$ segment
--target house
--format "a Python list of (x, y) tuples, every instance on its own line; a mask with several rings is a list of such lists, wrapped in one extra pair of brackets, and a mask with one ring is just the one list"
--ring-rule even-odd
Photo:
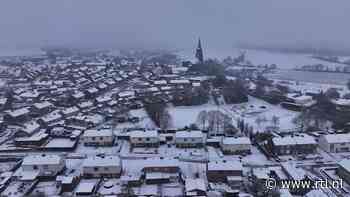
[(206, 194), (207, 190), (207, 186), (204, 179), (199, 179), (201, 178), (194, 179), (189, 178), (185, 179), (185, 195), (188, 196), (207, 196)]
[(207, 175), (208, 181), (213, 182), (227, 182), (234, 177), (242, 177), (243, 175), (243, 167), (242, 163), (236, 160), (232, 160), (228, 161), (224, 160), (222, 161), (210, 161), (207, 165)]
[(333, 102), (331, 103), (334, 103), (336, 105), (336, 109), (340, 111), (350, 111), (350, 99), (335, 99), (331, 101)]
[(65, 117), (74, 116), (72, 115), (77, 115), (79, 112), (80, 111), (78, 107), (74, 106), (73, 107), (69, 107), (62, 110), (61, 111), (62, 115)]
[(65, 164), (64, 160), (61, 156), (57, 155), (52, 155), (40, 154), (38, 155), (29, 155), (25, 157), (24, 157), (23, 161), (21, 165), (23, 172), (32, 172), (36, 174), (37, 176), (42, 177), (53, 177), (55, 176), (65, 168)]
[(174, 159), (169, 159), (159, 158), (161, 159), (155, 158), (148, 158), (148, 159), (141, 161), (140, 162), (143, 168), (142, 167), (142, 172), (146, 173), (144, 174), (155, 172), (170, 173), (177, 174), (180, 172), (180, 168), (178, 160)]
[(43, 102), (33, 104), (32, 111), (41, 115), (48, 113), (52, 110), (54, 106), (53, 105), (53, 104), (47, 101), (43, 101)]
[[(294, 163), (285, 162), (281, 163), (282, 169), (282, 170), (287, 176), (287, 180), (301, 181), (306, 180), (310, 180), (305, 170), (301, 168), (296, 166)], [(298, 195), (304, 195), (312, 189), (310, 188), (299, 188), (295, 187), (297, 188), (290, 188), (290, 190), (291, 194)]]
[(287, 109), (293, 110), (296, 111), (301, 111), (303, 108), (308, 107), (309, 107), (315, 104), (316, 102), (314, 101), (312, 96), (303, 95), (295, 94), (288, 94), (286, 100), (286, 101), (281, 103), (281, 106)]
[(114, 143), (115, 136), (114, 135), (112, 131), (113, 130), (107, 129), (95, 130), (91, 129), (90, 130), (86, 130), (83, 135), (83, 141), (85, 146), (112, 146)]
[(93, 157), (89, 157), (84, 160), (82, 166), (83, 170), (83, 176), (86, 177), (91, 178), (112, 177), (120, 177), (122, 170), (122, 164), (120, 158), (117, 156), (109, 156), (99, 157), (95, 156)]
[(67, 119), (66, 123), (70, 125), (73, 125), (81, 127), (90, 128), (96, 126), (100, 124), (104, 121), (104, 117), (102, 115), (96, 114), (92, 114), (94, 115), (86, 115), (82, 116), (82, 115), (73, 116)]
[(130, 141), (133, 147), (158, 147), (160, 142), (158, 131), (154, 130), (138, 130), (130, 132)]
[(339, 162), (338, 163), (338, 167), (336, 171), (337, 175), (349, 184), (350, 184), (350, 159), (344, 159)]
[(226, 154), (250, 154), (251, 152), (251, 142), (249, 138), (247, 137), (223, 137), (220, 144), (222, 151)]
[(200, 131), (177, 131), (175, 135), (175, 143), (177, 147), (185, 147), (183, 148), (190, 147), (203, 147), (204, 143), (205, 145), (206, 138), (204, 134)]
[(39, 131), (41, 127), (40, 126), (36, 121), (30, 121), (25, 123), (16, 131), (15, 136), (18, 137), (27, 137), (31, 136), (35, 133)]
[(8, 107), (9, 107), (8, 102), (9, 104), (8, 99), (9, 98), (0, 98), (0, 110), (2, 110)]
[(145, 175), (145, 180), (146, 184), (161, 184), (170, 183), (172, 179), (173, 180), (177, 180), (179, 177), (180, 176), (176, 173), (172, 173), (158, 172), (146, 172)]
[(48, 134), (47, 134), (43, 132), (39, 132), (29, 137), (18, 137), (14, 139), (14, 142), (16, 146), (40, 146), (44, 144), (48, 139)]
[(94, 180), (82, 180), (78, 185), (75, 191), (75, 196), (94, 196), (94, 195), (96, 192), (97, 191), (99, 182)]
[(299, 135), (297, 136), (293, 136), (275, 137), (270, 140), (269, 143), (270, 150), (275, 154), (280, 155), (291, 155), (308, 154), (312, 154), (316, 153), (317, 143), (313, 137), (308, 135)]
[(61, 192), (72, 192), (76, 186), (79, 182), (80, 181), (78, 176), (74, 176), (70, 175), (68, 176), (60, 175), (62, 176), (57, 176), (56, 180), (57, 186), (61, 188)]
[(350, 134), (346, 133), (348, 134), (332, 134), (324, 135), (320, 136), (319, 141), (319, 147), (327, 152), (333, 153), (344, 152), (349, 152), (350, 150)]
[(266, 181), (270, 179), (270, 169), (268, 168), (263, 167), (259, 168), (252, 168), (251, 172), (252, 176), (252, 183), (254, 184), (255, 188), (260, 188), (256, 192), (258, 196), (262, 196), (268, 192), (269, 190), (266, 186)]
[(14, 110), (11, 110), (5, 111), (4, 120), (8, 122), (12, 122), (16, 123), (28, 121), (29, 119), (30, 110), (26, 107), (25, 107)]
[(63, 118), (60, 112), (58, 111), (60, 110), (56, 110), (54, 111), (50, 112), (52, 113), (47, 114), (39, 119), (40, 123), (44, 125), (48, 125), (59, 121)]
[(86, 109), (90, 108), (94, 106), (94, 103), (91, 101), (85, 101), (80, 103), (79, 102), (78, 107), (81, 109)]

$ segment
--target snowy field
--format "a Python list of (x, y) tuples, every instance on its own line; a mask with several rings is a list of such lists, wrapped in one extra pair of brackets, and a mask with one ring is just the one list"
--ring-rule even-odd
[[(169, 107), (168, 110), (172, 117), (172, 123), (174, 128), (180, 128), (184, 127), (196, 122), (199, 113), (204, 110), (208, 111), (213, 110), (219, 110), (233, 118), (234, 122), (233, 124), (236, 125), (235, 120), (239, 118), (245, 120), (245, 122), (254, 127), (254, 130), (258, 130), (260, 131), (269, 126), (272, 126), (271, 119), (274, 115), (278, 115), (280, 119), (280, 126), (279, 124), (281, 130), (287, 130), (295, 128), (295, 126), (292, 121), (299, 113), (288, 110), (283, 108), (279, 106), (272, 105), (266, 102), (259, 99), (253, 97), (249, 97), (249, 101), (247, 103), (234, 105), (223, 105), (217, 106), (213, 104), (207, 104), (198, 106), (180, 107)], [(259, 125), (254, 121), (259, 117), (266, 120)], [(260, 108), (262, 105), (265, 109)]]
[(319, 92), (323, 91), (324, 92), (326, 91), (330, 88), (336, 88), (338, 92), (342, 95), (346, 94), (350, 92), (346, 85), (340, 84), (319, 83), (309, 82), (300, 82), (296, 83), (296, 81), (287, 80), (283, 80), (275, 79), (274, 82), (277, 83), (281, 83), (281, 84), (289, 86), (292, 89), (296, 91), (299, 91), (303, 93), (308, 92)]
[[(204, 56), (207, 58), (216, 58), (220, 60), (224, 59), (228, 56), (235, 57), (239, 56), (242, 51), (246, 51), (246, 60), (250, 61), (254, 65), (276, 64), (279, 68), (286, 69), (291, 69), (297, 66), (309, 65), (314, 64), (321, 64), (332, 67), (335, 66), (345, 66), (343, 64), (332, 63), (312, 58), (311, 59), (311, 54), (292, 53), (288, 53), (272, 52), (261, 50), (251, 50), (234, 48), (228, 49), (214, 50), (209, 48), (204, 50)], [(183, 59), (194, 61), (195, 60), (194, 53), (193, 49), (185, 49), (176, 53)], [(348, 57), (343, 57), (343, 59), (348, 59)]]

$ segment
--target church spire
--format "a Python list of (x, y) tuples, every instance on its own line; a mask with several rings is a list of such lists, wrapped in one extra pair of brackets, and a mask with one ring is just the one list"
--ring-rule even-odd
[(198, 45), (197, 47), (195, 56), (197, 59), (199, 63), (203, 63), (204, 62), (203, 53), (202, 47), (201, 44), (201, 40), (200, 37), (198, 41)]

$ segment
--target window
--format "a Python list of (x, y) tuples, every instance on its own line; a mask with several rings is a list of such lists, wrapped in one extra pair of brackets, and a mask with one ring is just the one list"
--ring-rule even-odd
[(103, 137), (100, 137), (100, 140), (103, 140)]
[(105, 167), (104, 170), (107, 171), (110, 169), (107, 167)]
[(34, 170), (37, 170), (38, 168), (37, 164), (36, 166), (35, 164), (33, 167)]
[(184, 138), (184, 141), (187, 142), (187, 138)]
[(94, 142), (96, 138), (94, 137), (92, 137), (92, 139)]
[(150, 141), (150, 138), (146, 138), (146, 141)]
[(138, 138), (138, 141), (142, 141), (142, 139), (140, 138)]
[(98, 171), (98, 167), (94, 167), (94, 171)]

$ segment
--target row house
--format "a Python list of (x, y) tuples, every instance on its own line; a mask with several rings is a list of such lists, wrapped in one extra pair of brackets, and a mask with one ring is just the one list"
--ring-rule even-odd
[(175, 142), (176, 146), (181, 148), (198, 147), (203, 147), (205, 143), (206, 139), (205, 135), (200, 131), (177, 131), (175, 134)]
[(337, 175), (349, 184), (350, 184), (350, 159), (345, 159), (341, 160), (338, 164), (338, 167), (336, 171)]
[(50, 125), (50, 124), (58, 122), (63, 119), (63, 117), (60, 112), (59, 110), (56, 110), (52, 112), (48, 114), (47, 114), (39, 119), (40, 123), (44, 125)]
[(5, 121), (13, 123), (18, 123), (25, 122), (29, 120), (30, 120), (30, 111), (27, 107), (23, 107), (18, 109), (5, 111), (4, 120)]
[(297, 136), (293, 136), (277, 137), (271, 138), (273, 139), (269, 141), (269, 146), (272, 152), (278, 155), (291, 155), (308, 154), (312, 154), (316, 153), (317, 143), (313, 137), (308, 135), (299, 135)]
[(25, 157), (24, 158), (22, 163), (21, 166), (24, 173), (29, 172), (31, 172), (38, 177), (52, 177), (56, 176), (59, 172), (63, 171), (65, 167), (65, 163), (63, 158), (61, 156), (57, 155), (51, 155), (42, 154), (38, 155), (29, 155)]
[(18, 128), (19, 129), (15, 132), (15, 136), (18, 137), (27, 137), (31, 136), (40, 130), (41, 126), (37, 122), (33, 120), (34, 121), (25, 122), (27, 123), (22, 124), (22, 126)]
[(243, 171), (243, 167), (242, 163), (236, 160), (229, 160), (231, 161), (221, 160), (223, 161), (217, 160), (219, 161), (210, 161), (207, 165), (207, 178), (209, 182), (219, 182), (230, 183), (235, 185), (238, 183), (239, 186), (242, 181)]
[(350, 134), (346, 133), (348, 134), (332, 134), (324, 135), (320, 136), (319, 141), (319, 147), (327, 152), (332, 153), (345, 152), (349, 152), (350, 150)]
[(54, 105), (51, 103), (47, 101), (43, 101), (43, 102), (33, 104), (33, 107), (31, 108), (32, 112), (36, 113), (40, 115), (43, 115), (48, 113), (54, 109)]
[(343, 111), (345, 112), (350, 111), (350, 99), (335, 99), (331, 101), (336, 105), (336, 109), (339, 111)]
[(78, 107), (74, 106), (73, 107), (69, 107), (62, 110), (61, 109), (61, 113), (64, 117), (68, 117), (76, 115), (80, 112), (80, 109)]
[(83, 135), (83, 139), (84, 145), (89, 146), (112, 146), (114, 143), (115, 137), (112, 131), (109, 129), (94, 130), (90, 129), (92, 130), (86, 130)]
[(95, 156), (93, 157), (89, 157), (84, 160), (82, 166), (83, 176), (89, 178), (95, 178), (108, 177), (112, 178), (120, 177), (120, 176), (122, 172), (122, 163), (119, 157), (117, 156), (109, 156), (99, 157)]
[(247, 137), (223, 137), (220, 144), (222, 151), (226, 154), (250, 154), (251, 152), (251, 147), (252, 145), (250, 139)]
[(16, 137), (14, 140), (15, 145), (18, 146), (40, 146), (47, 142), (49, 135), (43, 132), (39, 132), (29, 137)]
[(97, 126), (103, 122), (104, 120), (103, 116), (102, 116), (98, 114), (94, 114), (92, 115), (88, 115), (80, 116), (82, 115), (73, 116), (67, 119), (65, 122), (67, 125), (81, 127), (86, 128), (90, 128), (96, 126)]
[(132, 146), (137, 147), (158, 147), (160, 142), (158, 131), (154, 130), (136, 130), (138, 131), (134, 131), (130, 132), (130, 142)]

